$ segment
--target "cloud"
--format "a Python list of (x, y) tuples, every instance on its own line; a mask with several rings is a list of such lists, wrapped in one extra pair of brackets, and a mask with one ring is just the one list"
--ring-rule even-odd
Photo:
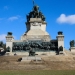
[(19, 15), (15, 16), (14, 16), (7, 18), (0, 18), (0, 21), (4, 20), (5, 21), (11, 21), (18, 20), (22, 20), (23, 18)]
[(63, 23), (71, 24), (75, 24), (75, 13), (74, 15), (70, 15), (66, 16), (65, 14), (61, 14), (60, 17), (58, 17), (56, 21), (57, 21), (57, 22), (62, 24)]
[(4, 34), (0, 35), (0, 41), (5, 41), (6, 37), (5, 39), (6, 35), (7, 34)]
[(4, 6), (4, 9), (7, 10), (8, 10), (8, 6)]
[(14, 21), (15, 20), (21, 19), (23, 18), (19, 15), (15, 16), (14, 16), (7, 18), (0, 18), (0, 22), (2, 20)]
[[(6, 38), (7, 34), (1, 34), (0, 37), (0, 41), (3, 41), (5, 43), (6, 42)], [(16, 36), (12, 35), (14, 38), (15, 40), (16, 38)]]
[(10, 21), (18, 20), (19, 18), (19, 16), (14, 16), (7, 19)]

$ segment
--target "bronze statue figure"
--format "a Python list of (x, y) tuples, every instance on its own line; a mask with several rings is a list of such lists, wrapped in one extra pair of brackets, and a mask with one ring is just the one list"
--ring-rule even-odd
[(12, 32), (8, 32), (8, 35), (12, 35)]
[(27, 19), (27, 23), (30, 19), (31, 18), (41, 18), (43, 22), (44, 20), (45, 22), (45, 16), (41, 13), (43, 12), (39, 11), (39, 6), (35, 5), (34, 4), (33, 9), (26, 17)]
[(73, 40), (71, 41), (70, 42), (70, 47), (74, 47), (75, 45), (75, 41)]

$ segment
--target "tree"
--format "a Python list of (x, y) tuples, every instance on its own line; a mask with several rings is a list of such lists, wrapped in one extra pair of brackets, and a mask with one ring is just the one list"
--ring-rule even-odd
[(0, 47), (3, 47), (3, 41), (0, 41)]

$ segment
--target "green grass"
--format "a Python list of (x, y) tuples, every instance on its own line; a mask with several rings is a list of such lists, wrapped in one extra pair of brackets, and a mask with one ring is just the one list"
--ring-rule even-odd
[(9, 71), (1, 70), (0, 71), (0, 75), (75, 75), (75, 71), (74, 70), (70, 70), (69, 72), (69, 70), (65, 71), (60, 70), (59, 72), (59, 70), (53, 71), (55, 70), (51, 70), (49, 71), (50, 70), (46, 71), (42, 70), (38, 71), (39, 70), (33, 71), (23, 71), (25, 70), (21, 71), (13, 71), (7, 70)]

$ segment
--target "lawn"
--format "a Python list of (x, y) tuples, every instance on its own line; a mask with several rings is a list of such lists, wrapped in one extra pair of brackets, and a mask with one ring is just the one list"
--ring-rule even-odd
[(73, 70), (63, 70), (65, 71), (59, 70), (51, 70), (45, 71), (47, 70), (43, 70), (37, 71), (39, 70), (33, 71), (23, 71), (25, 70), (21, 71), (23, 70), (18, 71), (14, 71), (6, 70), (8, 71), (4, 70), (0, 70), (0, 75), (75, 75), (75, 71)]

